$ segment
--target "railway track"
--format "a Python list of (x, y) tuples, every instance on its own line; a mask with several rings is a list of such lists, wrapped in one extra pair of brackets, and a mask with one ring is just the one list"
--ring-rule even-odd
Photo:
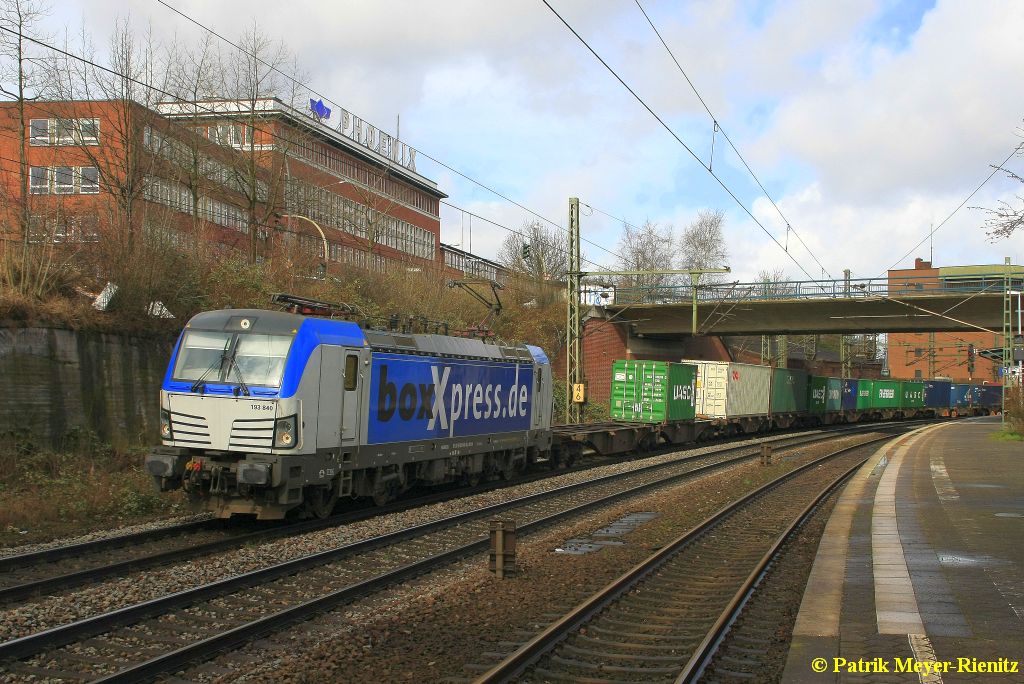
[[(199, 557), (216, 555), (245, 545), (265, 542), (286, 536), (313, 532), (367, 519), (379, 515), (396, 512), (507, 486), (521, 485), (548, 477), (550, 473), (522, 475), (507, 481), (487, 483), (471, 491), (463, 489), (438, 492), (378, 507), (357, 509), (324, 519), (285, 524), (261, 524), (246, 522), (203, 520), (0, 558), (0, 606), (67, 591), (75, 587), (151, 567), (158, 567)], [(581, 464), (556, 473), (574, 472), (609, 463), (613, 459), (594, 459), (593, 463)], [(781, 444), (808, 437), (780, 437)]]
[(837, 450), (780, 477), (723, 508), (570, 611), (476, 679), (476, 684), (512, 681), (585, 681), (595, 683), (696, 681), (712, 658), (719, 643), (783, 544), (826, 497), (835, 491), (868, 457), (865, 446), (889, 438), (882, 438)]
[[(760, 451), (747, 446), (656, 465), (556, 489), (442, 519), (167, 595), (0, 644), (0, 661), (12, 679), (42, 677), (57, 680), (137, 681), (176, 670), (261, 635), (308, 618), (312, 614), (439, 567), (487, 547), (487, 521), (498, 512), (516, 517), (521, 535), (617, 500), (720, 469), (756, 456)], [(834, 438), (834, 434), (775, 441), (790, 448)]]
[[(364, 505), (325, 519), (285, 523), (206, 519), (20, 554), (0, 557), (0, 606), (69, 590), (77, 586), (136, 571), (223, 552), (249, 544), (265, 542), (278, 538), (323, 530), (379, 516), (501, 488), (526, 484), (550, 477), (551, 472), (523, 475), (507, 480), (486, 483), (472, 489), (448, 489), (379, 506)], [(558, 470), (555, 474), (576, 472), (613, 462), (612, 458), (599, 458), (593, 462)]]

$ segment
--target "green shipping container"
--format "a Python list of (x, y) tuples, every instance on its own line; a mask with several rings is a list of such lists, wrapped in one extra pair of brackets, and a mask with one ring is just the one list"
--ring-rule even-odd
[(874, 381), (865, 379), (857, 379), (857, 388), (856, 409), (860, 410), (869, 409), (874, 407), (873, 396), (873, 387)]
[(611, 393), (611, 415), (613, 419), (635, 422), (660, 423), (693, 420), (695, 416), (694, 399), (697, 368), (693, 365), (660, 361), (618, 360), (613, 363)]
[(803, 412), (808, 411), (808, 375), (806, 371), (775, 368), (772, 374), (771, 399), (771, 414)]
[(900, 381), (890, 380), (873, 380), (871, 394), (871, 408), (876, 409), (880, 409), (899, 408), (902, 400), (902, 391)]
[(808, 409), (810, 413), (819, 413), (837, 411), (841, 410), (842, 392), (843, 385), (841, 379), (810, 376), (808, 380)]
[(901, 408), (924, 408), (924, 381), (901, 381)]
[(843, 380), (839, 378), (827, 378), (826, 407), (826, 411), (830, 412), (842, 410)]

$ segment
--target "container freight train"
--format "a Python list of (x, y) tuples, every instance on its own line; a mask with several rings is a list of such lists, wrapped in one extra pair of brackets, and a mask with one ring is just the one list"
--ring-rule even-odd
[[(923, 383), (852, 384), (831, 379), (811, 378), (797, 371), (715, 362), (676, 363), (616, 361), (612, 406), (615, 423), (552, 427), (552, 379), (550, 363), (542, 349), (528, 345), (504, 346), (448, 336), (365, 330), (351, 322), (265, 310), (225, 310), (199, 314), (188, 323), (174, 349), (160, 393), (161, 444), (146, 456), (146, 466), (162, 491), (184, 489), (193, 508), (226, 518), (238, 513), (274, 520), (290, 515), (326, 517), (340, 498), (370, 498), (381, 505), (415, 486), (478, 482), (487, 477), (507, 477), (533, 463), (566, 463), (588, 452), (609, 456), (665, 444), (684, 444), (712, 436), (798, 425), (926, 414)], [(979, 399), (971, 388), (961, 395), (953, 385), (949, 396), (962, 399), (965, 412)], [(857, 406), (845, 408), (848, 393)]]
[(702, 424), (701, 435), (745, 433), (802, 426), (923, 417), (949, 417), (990, 413), (1000, 409), (1001, 386), (961, 385), (939, 380), (929, 381), (846, 379), (812, 376), (803, 371), (748, 364), (696, 360), (679, 363), (652, 361), (618, 361), (614, 363), (610, 406), (612, 418), (623, 421), (669, 424), (691, 418)]

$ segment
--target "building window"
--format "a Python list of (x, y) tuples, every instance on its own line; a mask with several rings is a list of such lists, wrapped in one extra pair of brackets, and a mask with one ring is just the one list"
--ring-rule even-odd
[(75, 191), (75, 167), (58, 166), (54, 168), (53, 178), (54, 180), (53, 186), (55, 194), (73, 194)]
[(919, 358), (923, 356), (923, 349), (921, 348), (915, 348), (914, 353), (915, 357)]
[(922, 373), (921, 369), (915, 369), (914, 374), (914, 380), (918, 380), (922, 379)]
[(29, 132), (30, 144), (34, 146), (69, 145), (99, 145), (99, 118), (72, 119), (56, 118), (54, 119), (31, 119), (29, 125)]
[(75, 143), (75, 120), (71, 119), (56, 119), (55, 136), (55, 144), (60, 145), (69, 145)]
[(92, 118), (92, 119), (78, 119), (80, 142), (84, 145), (99, 145), (99, 119)]
[(46, 146), (50, 144), (49, 129), (49, 119), (30, 119), (30, 144), (34, 146)]
[(95, 194), (99, 192), (99, 180), (97, 167), (80, 167), (79, 171), (80, 175), (80, 192), (83, 194)]
[(76, 243), (99, 242), (98, 227), (98, 221), (96, 215), (68, 215), (46, 216), (32, 214), (29, 219), (29, 240), (33, 243)]
[(226, 146), (239, 147), (252, 143), (251, 131), (248, 127), (237, 124), (216, 124), (207, 128), (203, 127), (197, 128), (196, 130), (215, 143)]
[(49, 167), (31, 167), (30, 172), (30, 194), (48, 194), (49, 190)]

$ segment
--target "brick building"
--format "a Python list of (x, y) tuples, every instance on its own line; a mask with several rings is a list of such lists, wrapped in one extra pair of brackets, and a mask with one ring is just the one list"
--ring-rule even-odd
[[(137, 104), (121, 101), (28, 102), (24, 111), (25, 144), (22, 149), (19, 133), (22, 118), (15, 103), (0, 103), (0, 189), (5, 199), (0, 232), (5, 240), (20, 240), (27, 224), (30, 242), (87, 245), (100, 242), (129, 243), (139, 235), (167, 234), (177, 243), (189, 234), (228, 248), (243, 245), (250, 226), (243, 198), (231, 171), (238, 163), (238, 153), (215, 144)], [(255, 186), (264, 189), (267, 182), (261, 169), (253, 172)], [(266, 192), (252, 207), (258, 213), (267, 209)], [(24, 154), (24, 174), (20, 155)]]
[(167, 233), (175, 243), (193, 237), (222, 249), (244, 251), (257, 261), (296, 247), (332, 272), (350, 266), (381, 270), (393, 264), (436, 271), (449, 277), (467, 274), (498, 279), (500, 265), (440, 243), (440, 200), (447, 196), (417, 170), (415, 149), (343, 110), (332, 127), (328, 116), (299, 111), (272, 97), (251, 101), (213, 100), (191, 103), (162, 103), (152, 109), (124, 101), (75, 101), (26, 103), (23, 117), (16, 103), (0, 103), (0, 192), (4, 198), (0, 239), (20, 241), (27, 223), (31, 242), (76, 243), (83, 247), (104, 241), (125, 242), (140, 234)]
[[(1001, 331), (993, 333), (979, 331), (966, 333), (893, 333), (888, 335), (888, 365), (891, 377), (906, 379), (950, 378), (955, 382), (999, 382), (999, 368), (1002, 363), (985, 358), (980, 352), (994, 350), (1001, 354), (1003, 343)], [(988, 286), (1000, 292), (1003, 288), (1003, 265), (933, 267), (931, 262), (916, 258), (914, 269), (898, 269), (887, 272), (890, 292), (942, 289), (947, 291), (964, 288), (965, 298), (982, 287)], [(1013, 289), (1020, 290), (1024, 284), (1024, 267), (1012, 266)], [(972, 364), (969, 359), (970, 352), (975, 352)]]
[[(212, 100), (193, 103), (162, 103), (157, 108), (162, 115), (221, 145), (233, 148), (248, 162), (260, 165), (267, 175), (274, 209), (268, 220), (288, 233), (306, 234), (306, 243), (329, 262), (381, 269), (391, 261), (430, 262), (441, 266), (439, 200), (447, 196), (433, 182), (416, 172), (414, 149), (343, 110), (336, 126), (329, 125), (329, 119), (298, 110), (272, 97), (252, 101)], [(325, 240), (329, 254), (322, 255)]]

